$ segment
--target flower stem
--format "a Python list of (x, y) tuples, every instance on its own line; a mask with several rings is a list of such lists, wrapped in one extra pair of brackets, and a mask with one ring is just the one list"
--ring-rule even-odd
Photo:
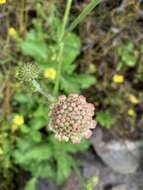
[(77, 163), (73, 163), (72, 165), (77, 177), (79, 182), (82, 189), (84, 189), (85, 185), (83, 177), (82, 177), (79, 169), (76, 164)]
[(32, 80), (32, 83), (36, 90), (37, 91), (41, 94), (48, 99), (49, 102), (53, 102), (55, 99), (52, 95), (48, 94), (45, 92), (43, 90), (40, 85), (36, 80)]
[(66, 27), (66, 23), (67, 24), (70, 11), (72, 3), (72, 0), (68, 0), (66, 7), (65, 13), (63, 19), (63, 23), (60, 33), (59, 40), (58, 44), (59, 42), (59, 49), (60, 47), (59, 53), (57, 59), (58, 65), (58, 69), (57, 76), (54, 88), (54, 95), (57, 96), (58, 94), (60, 82), (61, 73), (62, 65), (62, 59), (64, 47), (63, 39), (65, 34)]

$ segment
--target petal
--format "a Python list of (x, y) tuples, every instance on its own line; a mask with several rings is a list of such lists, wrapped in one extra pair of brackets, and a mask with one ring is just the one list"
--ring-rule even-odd
[(59, 141), (63, 140), (62, 139), (61, 135), (57, 134), (55, 134), (55, 139)]
[(91, 137), (92, 133), (92, 131), (91, 130), (87, 130), (84, 134), (84, 136), (87, 140), (88, 139)]
[(84, 103), (86, 102), (86, 98), (82, 95), (79, 96), (81, 102)]
[(79, 144), (80, 142), (80, 138), (72, 138), (71, 140), (73, 144)]
[(97, 122), (94, 120), (92, 120), (91, 125), (90, 129), (91, 128), (92, 129), (96, 128)]
[(66, 98), (66, 96), (64, 95), (60, 95), (62, 96), (59, 96), (58, 100), (60, 101), (64, 101)]

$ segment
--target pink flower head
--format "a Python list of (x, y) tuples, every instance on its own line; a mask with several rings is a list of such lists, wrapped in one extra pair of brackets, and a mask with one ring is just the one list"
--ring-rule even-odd
[(70, 141), (73, 143), (80, 143), (80, 142), (82, 138), (86, 138), (87, 139), (91, 137), (92, 133), (93, 132), (89, 129), (93, 129), (96, 127), (96, 123), (93, 119), (94, 111), (95, 109), (93, 104), (89, 103), (86, 102), (86, 98), (84, 96), (76, 94), (71, 94), (66, 97), (65, 95), (60, 96), (57, 101), (57, 102), (53, 104), (50, 108), (50, 119), (49, 126), (48, 126), (50, 130), (54, 131), (55, 135), (55, 138), (60, 141), (64, 140), (65, 141)]

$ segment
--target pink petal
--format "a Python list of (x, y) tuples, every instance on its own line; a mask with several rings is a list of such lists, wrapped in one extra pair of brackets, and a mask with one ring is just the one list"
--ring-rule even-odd
[(84, 136), (87, 140), (88, 139), (91, 137), (92, 133), (92, 131), (91, 130), (87, 130), (84, 134)]
[(58, 99), (61, 101), (63, 101), (67, 98), (66, 97), (65, 95), (61, 95), (61, 97), (60, 95)]
[(84, 103), (86, 102), (86, 98), (82, 95), (79, 96), (81, 102)]
[(92, 129), (96, 128), (97, 122), (94, 120), (93, 120), (90, 128)]
[(88, 104), (88, 109), (92, 110), (93, 112), (95, 110), (95, 106), (93, 104), (89, 103)]
[(62, 140), (61, 135), (57, 134), (55, 134), (55, 139), (59, 141), (61, 141)]

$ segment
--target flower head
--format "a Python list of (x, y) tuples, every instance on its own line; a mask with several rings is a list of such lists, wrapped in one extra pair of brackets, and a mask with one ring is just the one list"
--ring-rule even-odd
[(15, 115), (15, 117), (13, 119), (13, 125), (19, 126), (24, 124), (24, 120), (23, 116), (19, 115)]
[(124, 76), (123, 75), (115, 74), (113, 77), (113, 82), (116, 83), (123, 83), (124, 81)]
[(46, 69), (45, 69), (44, 73), (44, 77), (50, 79), (54, 80), (56, 78), (57, 72), (54, 68), (48, 68)]
[(67, 141), (71, 141), (73, 143), (80, 143), (81, 139), (84, 138), (89, 139), (92, 134), (91, 128), (92, 129), (96, 128), (96, 123), (92, 118), (94, 114), (94, 105), (86, 102), (86, 100), (84, 96), (76, 94), (71, 94), (67, 97), (63, 95), (59, 97), (57, 102), (51, 106), (50, 111), (50, 116), (49, 129), (55, 132), (55, 138), (60, 141), (63, 140)]
[(14, 27), (10, 27), (8, 30), (8, 34), (12, 37), (15, 37), (17, 34), (17, 32), (15, 28)]
[(18, 79), (24, 82), (29, 82), (33, 80), (38, 78), (40, 73), (39, 67), (35, 64), (33, 63), (23, 63), (25, 64), (21, 64), (18, 69)]
[(129, 95), (128, 98), (129, 101), (133, 104), (138, 104), (139, 103), (139, 99), (137, 98), (133, 95)]
[(0, 4), (5, 4), (6, 2), (6, 0), (0, 0)]
[(129, 111), (127, 112), (129, 116), (133, 117), (134, 115), (135, 117), (135, 111), (131, 108), (127, 110)]

